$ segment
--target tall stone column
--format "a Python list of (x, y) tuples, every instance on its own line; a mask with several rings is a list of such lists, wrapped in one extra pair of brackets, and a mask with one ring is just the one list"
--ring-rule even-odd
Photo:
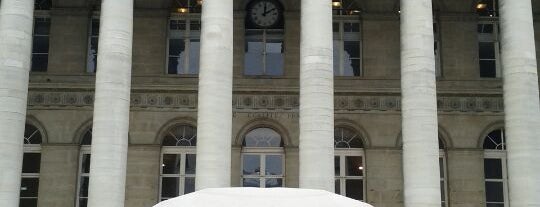
[(0, 206), (5, 207), (17, 207), (19, 204), (19, 198), (23, 152), (23, 140), (26, 116), (27, 100), (29, 77), (29, 73), (31, 61), (32, 35), (34, 0), (2, 0), (0, 10)]
[(124, 207), (127, 156), (129, 121), (132, 53), (133, 19), (133, 0), (103, 0), (101, 7), (99, 46), (97, 65), (96, 82), (93, 123), (93, 132), (91, 152), (92, 156), (91, 162), (88, 207)]
[(506, 133), (509, 197), (511, 207), (540, 206), (540, 158), (540, 111), (537, 68), (531, 0), (500, 0), (500, 16), (503, 76), (504, 88), (505, 122)]
[(299, 187), (304, 188), (321, 189), (334, 192), (334, 122), (333, 89), (333, 63), (332, 14), (331, 1), (327, 0), (301, 0), (301, 32), (300, 55), (300, 114), (299, 173)]
[(434, 207), (441, 206), (438, 137), (436, 90), (436, 81), (435, 68), (432, 5), (431, 0), (401, 0), (401, 77), (403, 157), (404, 191), (404, 201), (406, 207)]
[(230, 187), (231, 159), (232, 113), (233, 55), (233, 0), (203, 0), (201, 20), (202, 22), (201, 34), (200, 67), (198, 97), (197, 143), (196, 188), (198, 190), (206, 188), (219, 187)]

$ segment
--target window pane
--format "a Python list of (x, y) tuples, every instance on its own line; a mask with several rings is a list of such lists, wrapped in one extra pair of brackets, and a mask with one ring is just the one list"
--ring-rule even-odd
[(505, 149), (503, 137), (504, 137), (504, 133), (502, 129), (498, 129), (500, 130), (495, 130), (489, 133), (485, 138), (483, 146), (484, 149), (494, 149), (503, 150)]
[(19, 207), (37, 207), (37, 198), (21, 198), (20, 201)]
[(259, 175), (260, 173), (260, 156), (258, 155), (244, 155), (243, 162), (243, 175)]
[(282, 179), (280, 178), (267, 178), (265, 181), (265, 187), (268, 188), (277, 187), (281, 187), (283, 186), (282, 181)]
[(486, 204), (486, 207), (504, 207), (504, 204), (502, 203), (490, 203)]
[(362, 157), (360, 156), (347, 156), (346, 159), (346, 175), (349, 176), (362, 176), (363, 174), (363, 168)]
[(360, 30), (360, 24), (358, 23), (344, 23), (344, 32), (359, 32)]
[(79, 207), (87, 207), (88, 199), (86, 198), (80, 198), (79, 201)]
[(337, 179), (335, 181), (335, 193), (337, 194), (341, 194), (341, 188), (340, 181), (341, 180)]
[(201, 25), (199, 21), (195, 21), (193, 20), (191, 21), (190, 22), (190, 30), (195, 31), (201, 30), (200, 29)]
[(39, 153), (24, 153), (23, 158), (23, 164), (22, 173), (38, 173), (40, 172), (40, 168), (41, 154)]
[(97, 36), (99, 35), (100, 19), (92, 19), (91, 24), (91, 36)]
[(502, 179), (502, 160), (500, 159), (484, 159), (484, 168), (485, 178), (488, 179)]
[(283, 169), (282, 156), (280, 155), (268, 155), (264, 158), (266, 158), (266, 164), (265, 162), (266, 167), (265, 171), (266, 175), (281, 175), (283, 174), (282, 167)]
[(480, 42), (479, 45), (479, 58), (482, 59), (495, 59), (495, 46), (493, 42)]
[(356, 180), (348, 179), (350, 180), (346, 180), (346, 196), (357, 200), (363, 200), (363, 181), (361, 180)]
[(360, 76), (360, 60), (359, 58), (355, 58), (353, 59), (349, 59), (344, 65), (344, 76)]
[(245, 135), (243, 146), (248, 147), (280, 147), (282, 146), (282, 142), (281, 137), (277, 132), (272, 129), (268, 128), (258, 128), (251, 131)]
[(175, 197), (179, 195), (179, 178), (175, 177), (163, 177), (162, 180), (162, 189), (161, 196), (164, 197)]
[(243, 187), (260, 187), (260, 181), (259, 179), (251, 178), (246, 178), (244, 179), (243, 180)]
[(89, 154), (83, 154), (82, 158), (81, 169), (81, 173), (89, 173), (90, 171), (90, 165), (91, 155)]
[(441, 197), (441, 199), (443, 202), (446, 201), (446, 197), (445, 188), (444, 181), (440, 181)]
[(93, 37), (91, 38), (90, 39), (90, 46), (88, 54), (87, 63), (87, 72), (93, 73), (96, 72), (97, 62), (98, 44), (99, 37)]
[(246, 43), (246, 50), (244, 60), (244, 74), (247, 75), (262, 75), (263, 73), (263, 57), (264, 43), (260, 40), (247, 40)]
[(47, 36), (34, 36), (33, 39), (33, 43), (32, 48), (33, 53), (48, 53), (49, 47), (49, 37)]
[(184, 194), (187, 194), (195, 191), (195, 178), (185, 178)]
[(196, 170), (196, 155), (194, 154), (186, 154), (185, 172), (185, 174), (195, 174)]
[(181, 74), (185, 73), (184, 68), (185, 61), (186, 56), (185, 51), (185, 43), (183, 39), (170, 39), (169, 42), (169, 59), (168, 74)]
[(171, 20), (170, 23), (170, 29), (173, 30), (186, 30), (186, 24), (185, 20)]
[(90, 177), (85, 176), (83, 177), (81, 177), (79, 189), (79, 196), (82, 197), (88, 197), (89, 178)]
[(485, 33), (492, 34), (493, 32), (493, 24), (478, 24), (477, 29), (479, 34), (480, 33)]
[(334, 159), (334, 160), (335, 176), (339, 176), (340, 174), (340, 158), (339, 156), (335, 156)]
[(493, 78), (496, 77), (496, 61), (494, 60), (480, 60), (480, 76), (483, 77), (489, 77)]
[(21, 180), (20, 197), (38, 197), (39, 178), (22, 178)]
[(43, 72), (47, 71), (48, 63), (48, 54), (32, 54), (32, 66), (31, 71)]
[(199, 72), (199, 68), (200, 48), (200, 41), (198, 40), (191, 40), (190, 44), (189, 55), (190, 55), (189, 62), (189, 74), (198, 74)]
[(34, 22), (34, 25), (33, 34), (38, 35), (49, 35), (50, 29), (50, 20), (47, 18), (36, 18)]
[(283, 75), (283, 67), (284, 63), (283, 52), (283, 41), (279, 40), (269, 40), (266, 44), (266, 74), (264, 75), (275, 75), (273, 76)]
[(504, 202), (503, 183), (501, 182), (487, 182), (485, 183), (486, 195), (486, 202)]
[(359, 41), (344, 41), (344, 45), (345, 57), (343, 58), (359, 58), (360, 56), (360, 46)]
[(181, 155), (179, 154), (163, 154), (162, 173), (165, 174), (180, 174), (180, 169)]
[(29, 124), (25, 124), (24, 140), (24, 144), (41, 144), (42, 140), (42, 136), (39, 130), (34, 126)]

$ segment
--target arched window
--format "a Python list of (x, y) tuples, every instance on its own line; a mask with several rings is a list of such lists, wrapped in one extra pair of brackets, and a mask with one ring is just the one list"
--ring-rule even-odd
[(345, 127), (335, 127), (334, 132), (335, 154), (334, 162), (335, 168), (335, 190), (336, 194), (340, 194), (358, 200), (364, 200), (365, 194), (365, 186), (364, 177), (365, 175), (364, 162), (365, 164), (362, 137), (358, 132), (352, 129)]
[(92, 141), (92, 128), (88, 128), (82, 136), (80, 145), (79, 162), (78, 177), (77, 198), (76, 207), (87, 207), (88, 197), (89, 178), (90, 174), (90, 160), (91, 158), (90, 149)]
[(280, 187), (284, 186), (284, 158), (283, 141), (281, 135), (271, 128), (256, 128), (246, 134), (243, 141), (242, 156), (242, 186), (247, 187), (260, 187), (265, 188), (276, 187)]
[(197, 133), (195, 127), (187, 125), (177, 125), (170, 128), (164, 135), (162, 144), (161, 157), (160, 180), (160, 201), (165, 200), (189, 193), (194, 192), (195, 188), (196, 152)]
[(448, 200), (447, 191), (448, 187), (447, 180), (447, 167), (446, 150), (446, 146), (444, 142), (441, 138), (440, 135), (438, 140), (439, 146), (439, 160), (440, 178), (441, 198), (441, 206), (444, 207), (448, 206)]
[(38, 195), (39, 179), (41, 156), (40, 152), (41, 152), (42, 135), (38, 128), (30, 124), (26, 124), (24, 133), (23, 162), (20, 195), (20, 202), (19, 206), (24, 207), (37, 207)]
[(506, 158), (505, 133), (503, 128), (490, 132), (484, 139), (483, 147), (484, 149), (484, 165), (485, 187), (486, 205), (487, 207), (496, 206), (507, 207), (508, 205), (507, 177)]

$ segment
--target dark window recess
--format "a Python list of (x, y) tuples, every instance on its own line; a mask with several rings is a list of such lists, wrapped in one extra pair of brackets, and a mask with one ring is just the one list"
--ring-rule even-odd
[(35, 0), (34, 6), (35, 10), (50, 10), (52, 6), (52, 0)]
[(40, 172), (40, 168), (41, 154), (39, 153), (24, 153), (23, 160), (23, 166), (22, 173), (38, 173)]
[(32, 58), (31, 71), (45, 72), (47, 71), (48, 63), (49, 42), (50, 22), (49, 18), (36, 17), (34, 20), (33, 37), (32, 54)]
[(479, 59), (480, 73), (480, 77), (496, 77), (496, 67), (495, 50), (495, 46), (493, 42), (480, 42), (479, 45)]
[(486, 195), (486, 201), (489, 202), (504, 202), (504, 196), (503, 183), (498, 181), (490, 182), (489, 181), (485, 183)]
[(503, 178), (502, 171), (502, 160), (500, 159), (484, 159), (484, 168), (485, 178), (488, 179), (501, 179)]

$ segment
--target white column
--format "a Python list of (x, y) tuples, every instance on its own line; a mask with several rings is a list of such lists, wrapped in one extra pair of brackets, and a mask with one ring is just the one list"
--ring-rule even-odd
[(206, 188), (219, 187), (230, 187), (231, 167), (232, 111), (233, 54), (233, 0), (203, 0), (201, 20), (202, 22), (201, 34), (200, 67), (198, 97), (197, 149), (196, 172), (196, 189), (199, 190)]
[(301, 0), (301, 32), (300, 55), (300, 123), (299, 164), (299, 184), (301, 188), (321, 189), (334, 192), (334, 122), (333, 89), (333, 68), (332, 9), (330, 0)]
[(91, 152), (91, 162), (88, 207), (124, 207), (128, 139), (129, 121), (132, 53), (133, 19), (133, 0), (103, 0), (101, 7), (99, 46), (97, 66), (93, 124), (93, 132)]
[(531, 0), (500, 0), (500, 14), (502, 57), (504, 87), (505, 120), (507, 151), (508, 180), (510, 207), (540, 206), (540, 111), (537, 68)]
[(401, 0), (401, 70), (402, 114), (403, 158), (404, 190), (404, 201), (406, 207), (436, 207), (441, 206), (438, 137), (435, 67), (432, 7), (432, 0)]
[(31, 61), (32, 35), (34, 0), (2, 0), (0, 8), (0, 206), (5, 207), (18, 207), (19, 203), (19, 197), (22, 165), (23, 145), (23, 140), (26, 116), (27, 100), (29, 77), (29, 73)]

